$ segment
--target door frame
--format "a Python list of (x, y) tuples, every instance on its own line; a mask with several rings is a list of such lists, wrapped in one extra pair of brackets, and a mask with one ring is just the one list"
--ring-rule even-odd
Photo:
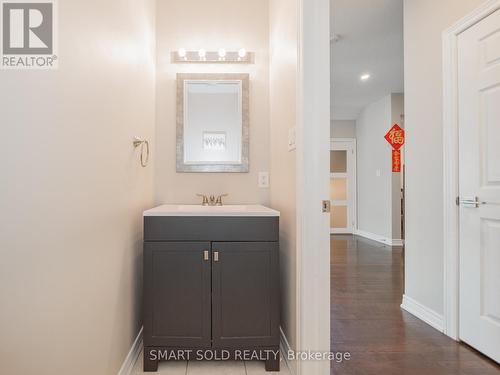
[(460, 258), (459, 241), (459, 208), (455, 202), (459, 194), (459, 158), (458, 135), (459, 128), (458, 117), (458, 38), (460, 34), (490, 15), (500, 9), (500, 0), (490, 0), (443, 32), (442, 37), (443, 59), (443, 121), (444, 129), (443, 133), (444, 179), (444, 286), (444, 311), (443, 318), (444, 333), (459, 342), (459, 262)]
[[(330, 248), (329, 213), (323, 211), (323, 201), (329, 199), (330, 98), (330, 0), (297, 0), (298, 12), (298, 65), (297, 69), (296, 176), (296, 307), (296, 337), (295, 350), (304, 351), (330, 352), (331, 348), (330, 343)], [(327, 360), (316, 361), (300, 360), (293, 363), (291, 370), (294, 375), (329, 375), (331, 363)]]
[[(349, 213), (348, 219), (351, 224), (351, 230), (336, 230), (333, 228), (329, 229), (331, 234), (352, 234), (356, 232), (357, 228), (357, 172), (356, 170), (357, 162), (356, 158), (357, 154), (357, 144), (355, 138), (331, 138), (330, 143), (330, 151), (334, 150), (334, 143), (345, 145), (345, 148), (350, 154), (348, 152), (347, 167), (348, 191)], [(332, 173), (330, 173), (330, 178), (332, 178)]]

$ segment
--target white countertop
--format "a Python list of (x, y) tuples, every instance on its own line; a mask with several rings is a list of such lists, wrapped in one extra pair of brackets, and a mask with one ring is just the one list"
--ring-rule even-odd
[(166, 204), (144, 211), (143, 215), (146, 216), (236, 216), (242, 217), (251, 216), (257, 217), (262, 216), (272, 216), (276, 217), (280, 216), (280, 212), (261, 205), (233, 205), (213, 206), (191, 205), (180, 205)]

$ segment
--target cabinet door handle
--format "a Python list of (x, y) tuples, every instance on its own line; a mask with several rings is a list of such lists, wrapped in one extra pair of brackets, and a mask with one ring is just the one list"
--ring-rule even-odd
[(214, 253), (214, 262), (219, 262), (219, 253), (220, 252), (216, 251)]
[(207, 261), (209, 260), (209, 252), (210, 251), (206, 250), (204, 252), (204, 260)]

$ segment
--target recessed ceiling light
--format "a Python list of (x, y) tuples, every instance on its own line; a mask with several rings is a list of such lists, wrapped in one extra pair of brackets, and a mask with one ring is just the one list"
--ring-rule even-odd
[(360, 79), (363, 81), (365, 81), (371, 78), (371, 75), (367, 73), (362, 75), (361, 74)]

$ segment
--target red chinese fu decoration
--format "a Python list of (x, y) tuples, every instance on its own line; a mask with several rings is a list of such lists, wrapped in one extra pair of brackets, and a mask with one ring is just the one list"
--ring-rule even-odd
[(395, 172), (401, 172), (401, 151), (399, 150), (392, 150), (392, 171)]
[(394, 124), (393, 126), (385, 136), (386, 141), (393, 147), (392, 154), (392, 171), (396, 173), (401, 172), (401, 153), (400, 148), (404, 145), (405, 139), (405, 135), (404, 130), (398, 124)]
[(386, 141), (387, 140), (394, 150), (399, 150), (404, 144), (405, 140), (405, 136), (404, 129), (401, 128), (398, 124), (394, 124), (393, 126), (385, 136)]

